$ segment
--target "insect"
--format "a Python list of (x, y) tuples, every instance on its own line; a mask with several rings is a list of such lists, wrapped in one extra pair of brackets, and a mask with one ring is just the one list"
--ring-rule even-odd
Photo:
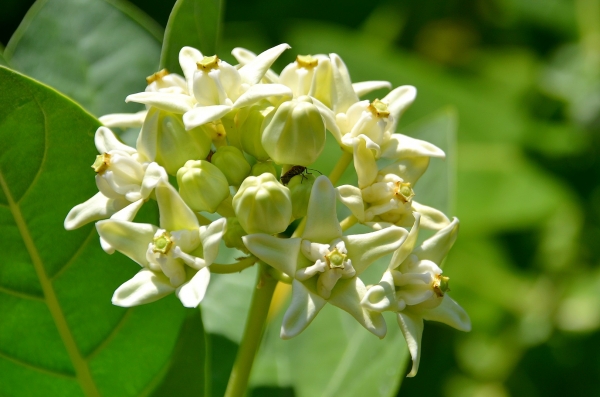
[[(290, 168), (286, 173), (282, 175), (280, 179), (283, 184), (283, 185), (287, 186), (290, 181), (294, 176), (301, 175), (305, 178), (305, 174), (311, 174), (306, 170), (313, 170), (306, 167), (298, 165), (295, 165)], [(317, 169), (312, 171), (316, 171), (320, 173)]]

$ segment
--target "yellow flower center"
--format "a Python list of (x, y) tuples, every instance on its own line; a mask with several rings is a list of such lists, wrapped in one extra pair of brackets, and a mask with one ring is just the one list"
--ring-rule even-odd
[(156, 253), (167, 254), (173, 245), (174, 244), (167, 232), (163, 232), (160, 236), (154, 237), (153, 242), (154, 246), (152, 250)]
[(404, 202), (409, 202), (415, 195), (410, 183), (406, 182), (396, 182), (396, 187), (394, 190), (394, 196)]
[(433, 289), (437, 296), (439, 297), (443, 297), (445, 293), (446, 292), (450, 290), (449, 287), (449, 277), (446, 277), (439, 275), (434, 279), (433, 284)]
[(388, 105), (384, 102), (381, 101), (377, 99), (375, 99), (369, 106), (368, 108), (372, 113), (375, 117), (385, 118), (389, 117), (390, 113), (388, 109)]
[(110, 154), (106, 153), (105, 153), (101, 155), (97, 155), (95, 160), (91, 167), (92, 167), (97, 174), (101, 174), (109, 167), (110, 163)]
[(209, 70), (217, 69), (218, 67), (219, 58), (215, 55), (208, 57), (205, 56), (200, 62), (197, 62), (197, 68), (206, 72), (211, 71)]
[(343, 269), (344, 267), (344, 262), (346, 261), (347, 255), (340, 253), (336, 248), (328, 254), (325, 257), (329, 266), (331, 269), (338, 268)]
[(154, 82), (162, 80), (162, 78), (168, 75), (169, 71), (165, 68), (147, 77), (146, 76), (146, 81), (148, 85), (149, 85)]
[(306, 69), (311, 69), (317, 66), (318, 64), (318, 59), (313, 57), (310, 55), (298, 55), (296, 59), (296, 61), (300, 67), (302, 67)]

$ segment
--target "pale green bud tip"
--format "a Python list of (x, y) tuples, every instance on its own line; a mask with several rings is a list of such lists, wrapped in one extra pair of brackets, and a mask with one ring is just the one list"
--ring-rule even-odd
[(217, 69), (218, 67), (219, 58), (215, 55), (208, 57), (205, 56), (200, 62), (197, 62), (197, 68), (206, 72), (207, 72), (213, 69)]
[(331, 269), (338, 268), (344, 269), (344, 262), (346, 261), (347, 255), (340, 253), (336, 248), (328, 254), (326, 256), (327, 261)]
[(379, 99), (375, 99), (369, 106), (368, 109), (372, 112), (374, 116), (382, 118), (386, 118), (389, 117), (390, 113), (388, 109), (388, 105), (384, 102), (380, 101)]
[(298, 55), (296, 59), (298, 66), (308, 69), (312, 69), (318, 65), (318, 59), (313, 57), (310, 55)]
[(110, 154), (106, 153), (105, 153), (101, 155), (97, 155), (95, 160), (91, 167), (92, 167), (97, 174), (101, 174), (109, 167), (110, 163)]
[(164, 77), (170, 74), (168, 70), (165, 68), (161, 70), (147, 77), (146, 76), (146, 81), (148, 85), (149, 85), (154, 82), (159, 81)]
[(153, 246), (152, 251), (156, 253), (167, 254), (173, 245), (174, 244), (167, 232), (164, 232), (160, 235), (154, 237), (153, 242)]
[(252, 167), (251, 171), (251, 175), (256, 177), (261, 175), (265, 173), (269, 173), (273, 175), (274, 176), (276, 176), (277, 172), (274, 163), (270, 161), (265, 161), (267, 162), (258, 162)]
[(190, 160), (185, 163), (184, 167), (180, 168), (177, 173), (177, 178), (180, 194), (184, 201), (195, 211), (205, 211), (213, 213), (223, 201), (230, 194), (228, 181), (221, 171), (214, 165), (207, 161), (203, 160)]
[(406, 182), (396, 182), (396, 186), (394, 190), (394, 193), (395, 197), (406, 203), (410, 201), (415, 195), (410, 183)]
[(221, 170), (227, 179), (229, 185), (235, 186), (239, 186), (249, 174), (251, 170), (251, 166), (245, 158), (242, 152), (237, 148), (233, 146), (222, 146), (214, 153), (211, 159), (211, 163)]
[(226, 220), (226, 227), (225, 232), (223, 235), (223, 240), (226, 246), (230, 248), (236, 248), (244, 252), (248, 252), (241, 238), (246, 235), (246, 233), (240, 224), (238, 219), (234, 217), (228, 217)]
[(449, 287), (449, 277), (446, 277), (439, 275), (434, 279), (433, 283), (433, 287), (434, 291), (438, 297), (443, 297), (446, 292), (450, 290)]

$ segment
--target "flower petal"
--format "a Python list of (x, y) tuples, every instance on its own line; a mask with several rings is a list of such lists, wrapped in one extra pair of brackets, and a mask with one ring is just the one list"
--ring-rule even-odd
[(292, 98), (293, 94), (292, 90), (288, 87), (282, 84), (259, 84), (252, 86), (237, 99), (233, 105), (233, 108), (242, 108), (253, 104), (259, 101), (273, 96), (282, 97), (287, 97)]
[(162, 92), (142, 92), (127, 96), (125, 102), (136, 102), (155, 107), (159, 109), (178, 114), (182, 114), (192, 109), (196, 101), (193, 97), (185, 94), (170, 93)]
[(289, 339), (301, 333), (312, 321), (327, 302), (327, 301), (315, 293), (311, 292), (304, 284), (296, 280), (293, 280), (292, 287), (292, 295), (291, 302), (284, 316), (280, 335), (282, 339)]
[(469, 317), (465, 310), (446, 294), (445, 294), (440, 305), (433, 309), (424, 312), (423, 317), (425, 320), (441, 322), (459, 330), (467, 332), (471, 331), (471, 322)]
[(179, 62), (183, 72), (186, 80), (188, 84), (188, 92), (192, 93), (193, 76), (197, 69), (198, 71), (197, 62), (201, 62), (204, 57), (202, 53), (198, 50), (192, 47), (184, 46), (179, 53)]
[(176, 294), (184, 306), (187, 307), (194, 308), (198, 306), (204, 297), (208, 285), (210, 280), (210, 270), (206, 267), (197, 272), (190, 280), (182, 285), (176, 290)]
[(207, 106), (197, 107), (190, 110), (183, 115), (183, 120), (186, 130), (190, 130), (197, 127), (216, 120), (220, 119), (232, 110), (232, 106), (222, 105), (216, 105), (212, 106)]
[(64, 226), (66, 230), (71, 230), (76, 229), (90, 222), (109, 217), (129, 204), (129, 201), (122, 199), (110, 199), (99, 192), (83, 203), (77, 205), (70, 210), (64, 222)]
[(405, 229), (396, 226), (393, 226), (374, 232), (357, 235), (351, 235), (342, 237), (346, 245), (348, 252), (348, 256), (352, 261), (353, 266), (358, 274), (362, 272), (373, 262), (379, 258), (384, 256), (398, 249), (407, 237), (408, 233)]
[(333, 84), (334, 92), (332, 93), (333, 99), (333, 106), (334, 113), (346, 113), (346, 112), (350, 106), (359, 101), (359, 99), (353, 88), (348, 70), (345, 64), (337, 54), (332, 53), (330, 56), (332, 66)]
[(343, 185), (336, 188), (338, 194), (337, 196), (340, 201), (349, 208), (352, 213), (360, 222), (364, 222), (365, 218), (364, 202), (362, 197), (361, 190), (357, 187), (350, 185)]
[(404, 261), (413, 251), (417, 241), (419, 231), (421, 214), (417, 213), (413, 213), (415, 221), (406, 239), (403, 243), (394, 253), (387, 270), (393, 270), (400, 266)]
[(413, 252), (419, 259), (424, 260), (424, 259), (429, 260), (439, 265), (443, 260), (455, 242), (457, 237), (459, 226), (459, 220), (455, 217), (453, 221), (430, 238), (426, 240), (418, 247)]
[(337, 218), (336, 207), (336, 191), (328, 178), (322, 175), (317, 178), (314, 183), (312, 188), (308, 206), (306, 224), (302, 237), (312, 242), (323, 243), (329, 243), (333, 240), (342, 236), (342, 230)]
[(291, 47), (288, 44), (284, 43), (267, 50), (257, 56), (238, 70), (240, 74), (243, 82), (252, 85), (259, 83), (268, 70), (275, 61), (283, 52)]
[(332, 110), (323, 103), (316, 98), (312, 98), (312, 102), (317, 108), (325, 123), (327, 130), (329, 130), (337, 141), (340, 142), (342, 137), (341, 132), (335, 120), (335, 115)]
[(366, 145), (373, 142), (361, 133), (354, 148), (354, 167), (355, 167), (358, 179), (358, 187), (362, 189), (367, 187), (374, 183), (377, 177), (378, 169), (373, 151)]
[(358, 97), (361, 97), (375, 90), (382, 89), (391, 89), (392, 86), (390, 82), (386, 81), (366, 81), (364, 82), (360, 82), (352, 84), (353, 89)]
[(160, 224), (161, 228), (171, 231), (184, 230), (198, 230), (199, 226), (198, 221), (194, 213), (185, 203), (177, 191), (168, 183), (163, 181), (158, 184), (155, 189), (160, 215)]
[(405, 135), (395, 133), (390, 136), (388, 141), (383, 145), (381, 157), (388, 158), (415, 157), (424, 156), (441, 158), (445, 158), (445, 153), (438, 147), (428, 142), (410, 137)]
[(146, 257), (146, 253), (148, 246), (153, 240), (155, 234), (158, 229), (156, 226), (149, 224), (142, 224), (119, 220), (111, 219), (107, 220), (96, 222), (96, 228), (100, 236), (108, 245), (113, 250), (117, 250), (130, 258), (145, 268), (148, 264)]
[(122, 143), (110, 129), (105, 127), (99, 127), (96, 132), (94, 140), (95, 142), (95, 146), (100, 154), (107, 153), (112, 150), (119, 150), (125, 152), (129, 154), (135, 154), (137, 151), (133, 148)]
[(387, 331), (386, 323), (381, 313), (367, 310), (361, 306), (361, 301), (366, 293), (366, 288), (363, 282), (357, 276), (350, 279), (338, 281), (333, 291), (329, 302), (352, 315), (359, 323), (369, 331), (380, 338), (384, 337)]
[(405, 182), (410, 183), (413, 187), (418, 180), (424, 173), (427, 169), (430, 162), (430, 157), (424, 156), (407, 158), (406, 158), (391, 164), (381, 169), (379, 173), (384, 175), (389, 174), (393, 174), (399, 176)]
[(226, 218), (221, 218), (211, 223), (208, 227), (204, 226), (200, 227), (200, 236), (202, 243), (204, 259), (206, 263), (206, 266), (210, 266), (217, 257), (220, 243), (224, 234), (226, 225)]
[(140, 199), (128, 205), (122, 209), (111, 216), (110, 219), (113, 219), (125, 221), (131, 221), (133, 220), (144, 203), (144, 199)]
[(381, 101), (388, 104), (388, 109), (392, 118), (392, 125), (387, 127), (390, 132), (395, 132), (400, 117), (405, 110), (412, 104), (416, 97), (417, 91), (415, 87), (409, 85), (405, 85), (396, 88), (387, 94)]
[(383, 275), (383, 276), (379, 284), (373, 286), (368, 289), (361, 300), (361, 305), (365, 308), (372, 311), (381, 312), (389, 310), (396, 311), (396, 304), (394, 280), (392, 274), (387, 270)]
[(242, 237), (243, 242), (250, 252), (258, 258), (276, 269), (294, 278), (297, 267), (298, 256), (300, 252), (301, 238), (294, 238), (284, 239), (260, 233), (262, 234), (253, 234)]
[(141, 269), (134, 277), (123, 284), (114, 292), (112, 299), (114, 305), (125, 307), (130, 307), (153, 302), (169, 294), (175, 290), (171, 285), (167, 277), (161, 274), (155, 273), (147, 269)]
[(121, 113), (109, 114), (99, 117), (99, 121), (106, 127), (113, 128), (111, 127), (128, 128), (137, 128), (141, 127), (145, 119), (148, 110), (143, 110), (135, 113)]
[(413, 364), (410, 372), (406, 377), (414, 377), (417, 373), (420, 360), (420, 348), (424, 324), (422, 318), (415, 314), (408, 312), (400, 312), (397, 317), (398, 323), (407, 343)]
[(413, 200), (411, 205), (413, 210), (421, 214), (420, 227), (431, 230), (439, 230), (446, 227), (451, 223), (447, 216), (440, 211), (434, 208), (427, 206), (421, 204)]
[(145, 171), (141, 186), (140, 193), (143, 198), (146, 199), (150, 196), (150, 194), (156, 187), (160, 182), (168, 182), (168, 176), (164, 168), (152, 161), (148, 166)]

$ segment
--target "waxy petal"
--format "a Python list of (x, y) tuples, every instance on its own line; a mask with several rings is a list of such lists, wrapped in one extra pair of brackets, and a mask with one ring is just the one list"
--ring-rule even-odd
[(353, 89), (358, 97), (361, 97), (375, 90), (382, 89), (391, 89), (392, 86), (390, 82), (386, 81), (366, 81), (364, 82), (360, 82), (352, 84)]
[(312, 102), (317, 108), (325, 123), (326, 128), (331, 132), (335, 139), (340, 143), (342, 138), (341, 132), (336, 122), (334, 112), (322, 102), (315, 98), (312, 98)]
[(232, 106), (222, 105), (216, 105), (212, 106), (208, 106), (196, 107), (190, 110), (183, 115), (183, 120), (186, 130), (190, 130), (194, 128), (219, 119), (224, 116), (232, 110)]
[(405, 229), (393, 226), (381, 230), (365, 234), (345, 236), (341, 239), (345, 242), (348, 253), (348, 257), (352, 260), (353, 267), (356, 269), (357, 275), (361, 273), (376, 260), (398, 249), (407, 237), (408, 233)]
[(413, 364), (410, 372), (406, 377), (414, 377), (417, 373), (420, 360), (420, 348), (424, 324), (422, 318), (419, 316), (409, 312), (400, 312), (397, 317), (398, 323), (407, 343)]
[(171, 231), (184, 230), (199, 230), (199, 224), (194, 212), (187, 206), (177, 191), (167, 182), (161, 182), (156, 187), (156, 194), (160, 215), (160, 224), (161, 228)]
[(155, 189), (158, 184), (162, 182), (167, 183), (168, 181), (168, 176), (166, 172), (163, 167), (152, 161), (147, 167), (143, 178), (141, 187), (140, 192), (141, 196), (145, 199), (147, 199), (152, 191)]
[(375, 158), (375, 155), (368, 145), (370, 143), (375, 144), (365, 136), (361, 134), (358, 139), (357, 143), (354, 148), (354, 165), (358, 179), (358, 187), (362, 189), (367, 187), (374, 183), (377, 177), (378, 169)]
[(425, 320), (441, 322), (459, 330), (467, 332), (471, 331), (471, 322), (469, 317), (465, 310), (446, 294), (444, 296), (441, 304), (433, 309), (425, 311), (422, 315)]
[(122, 209), (111, 216), (110, 219), (113, 219), (125, 221), (131, 221), (133, 220), (144, 203), (144, 199), (140, 199), (128, 205)]
[(307, 221), (302, 237), (312, 242), (323, 243), (329, 243), (333, 240), (342, 236), (342, 230), (337, 218), (336, 207), (336, 191), (328, 178), (324, 176), (319, 176), (315, 181), (312, 188), (307, 211)]
[(387, 129), (391, 132), (395, 132), (399, 119), (402, 114), (410, 105), (415, 100), (417, 92), (416, 88), (412, 86), (406, 85), (395, 88), (382, 99), (382, 102), (388, 103), (388, 109), (390, 112), (392, 123)]
[(361, 300), (361, 305), (366, 309), (378, 312), (389, 311), (397, 311), (396, 305), (395, 288), (393, 276), (389, 271), (386, 271), (378, 285), (375, 285), (369, 288)]
[(239, 73), (241, 76), (243, 82), (252, 85), (259, 83), (271, 66), (284, 51), (291, 48), (288, 44), (284, 43), (264, 51), (239, 69)]
[(224, 234), (226, 225), (226, 218), (222, 218), (213, 222), (207, 226), (202, 226), (200, 229), (200, 238), (202, 242), (204, 260), (209, 267), (217, 257), (220, 243)]
[(369, 331), (380, 338), (385, 336), (387, 329), (383, 316), (378, 312), (370, 311), (362, 307), (360, 303), (366, 293), (366, 288), (363, 282), (357, 276), (350, 279), (338, 281), (329, 301), (332, 304), (349, 313), (364, 327)]
[(364, 202), (362, 197), (361, 190), (357, 187), (350, 185), (343, 185), (336, 188), (338, 194), (338, 198), (342, 203), (348, 207), (353, 215), (357, 218), (360, 223), (364, 222), (365, 218)]
[(148, 262), (146, 258), (146, 253), (148, 249), (148, 245), (152, 242), (155, 234), (158, 229), (156, 226), (149, 224), (142, 224), (119, 220), (109, 219), (96, 223), (96, 228), (101, 238), (106, 242), (113, 252), (116, 250), (127, 256), (139, 264), (144, 267), (148, 266)]
[[(236, 47), (231, 52), (234, 57), (239, 63), (242, 66), (246, 65), (256, 58), (257, 55), (253, 52), (244, 48)], [(262, 78), (268, 83), (275, 83), (279, 82), (279, 77), (276, 73), (269, 69)]]
[(388, 269), (391, 270), (395, 269), (401, 265), (408, 256), (412, 253), (417, 242), (420, 224), (421, 215), (418, 213), (413, 213), (415, 221), (406, 239), (400, 247), (395, 251), (389, 264)]
[(418, 247), (413, 252), (420, 260), (429, 260), (439, 265), (443, 260), (455, 242), (458, 234), (459, 224), (459, 220), (455, 217), (453, 221), (430, 238), (426, 240)]
[(345, 64), (337, 54), (332, 53), (330, 56), (332, 66), (333, 84), (334, 90), (333, 95), (333, 109), (335, 113), (346, 113), (346, 112), (350, 106), (359, 101), (359, 99), (353, 88), (348, 70)]
[(450, 224), (450, 221), (445, 214), (438, 210), (434, 208), (427, 206), (421, 204), (413, 200), (411, 205), (413, 210), (421, 214), (421, 218), (420, 225), (423, 228), (433, 230), (439, 230), (446, 227)]
[(193, 108), (196, 102), (194, 98), (188, 95), (184, 94), (157, 92), (143, 92), (130, 95), (126, 98), (125, 102), (133, 102), (140, 103), (158, 108), (159, 109), (173, 113), (180, 114), (186, 113)]
[(138, 272), (134, 277), (123, 284), (113, 293), (112, 302), (115, 306), (130, 307), (153, 302), (171, 293), (175, 290), (171, 285), (167, 277), (161, 274), (153, 272), (144, 268)]
[(204, 56), (200, 51), (192, 47), (186, 46), (180, 50), (179, 55), (179, 62), (183, 72), (186, 80), (188, 84), (188, 92), (192, 92), (193, 79), (194, 73), (198, 70), (197, 63), (203, 60)]
[(233, 105), (233, 108), (242, 108), (253, 104), (263, 99), (275, 96), (276, 97), (285, 97), (292, 98), (293, 94), (292, 90), (288, 87), (282, 84), (259, 84), (252, 86), (237, 99)]
[(297, 268), (298, 256), (300, 252), (300, 247), (302, 239), (298, 238), (294, 238), (284, 239), (265, 234), (253, 234), (241, 237), (245, 245), (252, 254), (269, 265), (293, 278)]
[(109, 217), (129, 204), (130, 202), (124, 199), (112, 199), (105, 196), (100, 192), (99, 192), (83, 203), (77, 205), (70, 210), (64, 222), (64, 226), (66, 230), (71, 230), (76, 229), (90, 222)]
[(147, 110), (143, 110), (135, 113), (121, 113), (109, 114), (99, 117), (99, 121), (106, 127), (113, 128), (111, 127), (128, 128), (137, 128), (141, 127), (145, 119), (147, 114)]
[(282, 339), (289, 339), (301, 333), (312, 321), (327, 302), (326, 300), (311, 291), (301, 282), (294, 280), (292, 284), (292, 295), (291, 302), (284, 316), (280, 335)]
[(424, 156), (414, 157), (403, 159), (387, 166), (378, 171), (380, 175), (393, 174), (399, 176), (403, 181), (411, 184), (413, 188), (418, 180), (424, 173), (427, 169), (430, 162), (430, 157)]
[(382, 150), (381, 157), (388, 158), (419, 157), (424, 156), (441, 158), (445, 158), (445, 153), (438, 147), (428, 142), (400, 134), (391, 134), (391, 136), (387, 142), (383, 145)]
[(137, 151), (133, 148), (122, 143), (110, 129), (105, 127), (100, 127), (96, 130), (94, 141), (95, 141), (95, 145), (99, 153), (103, 154), (113, 150), (117, 150), (122, 151), (128, 154), (135, 154)]
[(194, 308), (198, 306), (204, 297), (210, 280), (210, 272), (207, 267), (205, 267), (197, 272), (190, 280), (182, 285), (177, 289), (176, 294), (185, 307)]

